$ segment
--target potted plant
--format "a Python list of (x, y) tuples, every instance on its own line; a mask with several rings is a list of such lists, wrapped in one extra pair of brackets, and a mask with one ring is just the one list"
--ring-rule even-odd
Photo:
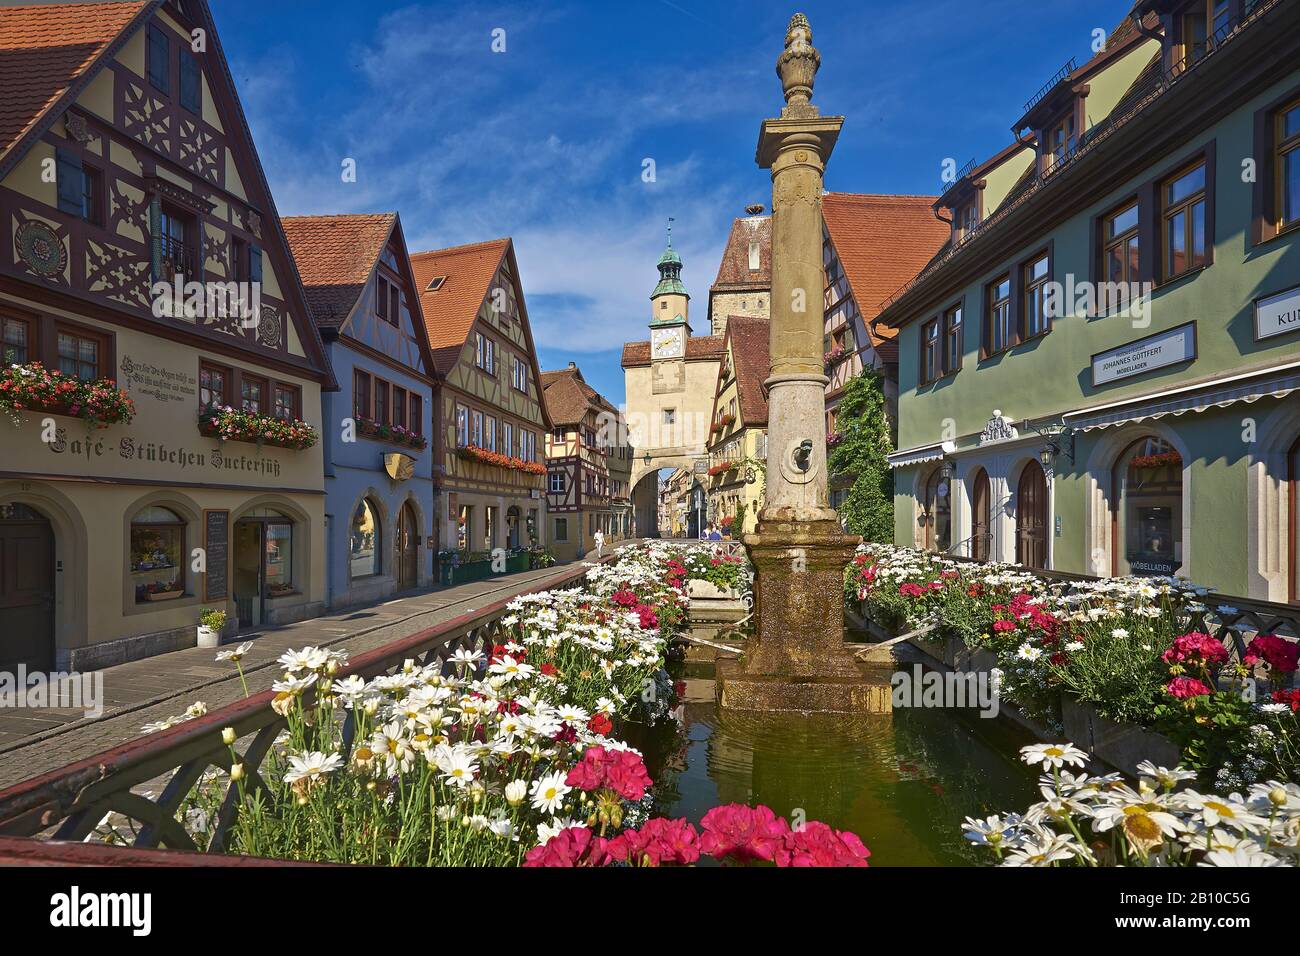
[(200, 611), (199, 624), (197, 630), (197, 646), (201, 648), (214, 648), (219, 646), (221, 642), (221, 635), (225, 627), (227, 619), (227, 613), (223, 610), (217, 610), (205, 608)]

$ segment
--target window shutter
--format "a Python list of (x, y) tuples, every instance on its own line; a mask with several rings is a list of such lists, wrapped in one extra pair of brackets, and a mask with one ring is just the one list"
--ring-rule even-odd
[(182, 50), (180, 61), (180, 97), (181, 105), (192, 112), (197, 113), (201, 112), (201, 88), (200, 69), (197, 57), (191, 52), (187, 50)]
[(249, 282), (261, 283), (263, 279), (263, 273), (262, 250), (254, 246), (249, 246), (248, 250), (249, 262)]
[(165, 93), (169, 92), (169, 42), (167, 36), (155, 26), (151, 26), (148, 35), (148, 70), (150, 83), (159, 90)]
[(59, 210), (79, 217), (83, 216), (84, 178), (82, 163), (79, 156), (63, 150), (56, 150), (56, 162), (58, 205)]

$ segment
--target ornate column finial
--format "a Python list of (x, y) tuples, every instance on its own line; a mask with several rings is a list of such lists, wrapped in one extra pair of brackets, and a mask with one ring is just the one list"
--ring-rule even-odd
[(813, 34), (807, 17), (802, 13), (796, 13), (790, 21), (785, 38), (785, 46), (777, 61), (776, 70), (781, 80), (787, 105), (782, 112), (782, 116), (817, 116), (819, 111), (810, 103), (815, 76), (820, 66), (820, 54), (812, 44)]

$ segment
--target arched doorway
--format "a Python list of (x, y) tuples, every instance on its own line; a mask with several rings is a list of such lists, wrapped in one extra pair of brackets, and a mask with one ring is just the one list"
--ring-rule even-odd
[(970, 554), (977, 561), (985, 562), (989, 560), (991, 552), (992, 537), (990, 484), (987, 472), (981, 467), (975, 477), (972, 492), (972, 533)]
[(15, 672), (20, 663), (30, 670), (51, 671), (55, 663), (54, 632), (54, 539), (50, 522), (36, 510), (22, 504), (2, 504), (0, 508), (0, 671)]
[(1173, 576), (1184, 563), (1182, 535), (1183, 461), (1180, 452), (1168, 441), (1153, 434), (1140, 438), (1128, 445), (1115, 462), (1112, 477), (1113, 494), (1112, 527), (1112, 574)]
[(399, 512), (395, 541), (397, 570), (397, 590), (405, 590), (419, 586), (419, 545), (418, 520), (411, 502), (407, 501), (402, 506)]
[(922, 515), (924, 548), (929, 551), (946, 552), (951, 546), (951, 498), (949, 473), (945, 467), (935, 468), (926, 482), (923, 504), (924, 510)]
[(1040, 464), (1035, 460), (1030, 460), (1025, 466), (1021, 473), (1018, 485), (1016, 510), (1017, 562), (1025, 567), (1041, 569), (1046, 568), (1047, 534), (1047, 495), (1046, 476)]

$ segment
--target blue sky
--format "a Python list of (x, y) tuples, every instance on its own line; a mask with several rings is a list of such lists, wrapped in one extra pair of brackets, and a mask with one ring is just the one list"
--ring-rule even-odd
[[(731, 221), (752, 201), (770, 205), (770, 179), (753, 161), (759, 123), (782, 105), (774, 65), (793, 6), (790, 0), (643, 0), (635, 2), (357, 2), (353, 0), (212, 0), (217, 24), (281, 214), (399, 210), (412, 251), (509, 235), (515, 239), (526, 299), (543, 369), (577, 361), (589, 382), (616, 402), (622, 401), (621, 342), (644, 336), (666, 217), (674, 216), (674, 243), (683, 255), (697, 333), (706, 331), (707, 295)], [(814, 97), (824, 113), (847, 117), (827, 173), (828, 190), (934, 194), (944, 160), (983, 159), (1007, 144), (1025, 102), (1069, 57), (1087, 58), (1094, 29), (1111, 30), (1129, 9), (1129, 0), (876, 2), (805, 2), (823, 63)], [(345, 158), (356, 160), (357, 182), (344, 183), (339, 175)], [(492, 52), (493, 30), (504, 30), (505, 52)], [(655, 182), (643, 181), (646, 158), (654, 160)]]

